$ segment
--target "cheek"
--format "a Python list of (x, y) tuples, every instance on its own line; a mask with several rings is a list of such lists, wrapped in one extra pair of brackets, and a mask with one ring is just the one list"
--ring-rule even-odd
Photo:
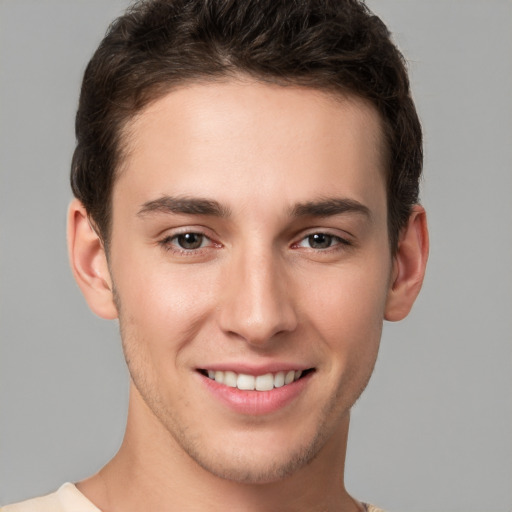
[[(300, 294), (304, 297), (309, 309), (313, 310), (320, 314), (323, 310), (327, 321), (344, 323), (348, 321), (360, 322), (376, 317), (382, 322), (388, 289), (388, 271), (380, 262), (379, 267), (369, 265), (353, 266), (349, 268), (338, 268), (330, 269), (321, 276), (311, 274), (310, 278), (302, 279), (301, 290)], [(332, 315), (327, 315), (328, 310)]]
[(156, 359), (168, 351), (176, 352), (180, 345), (185, 345), (192, 339), (214, 306), (214, 280), (210, 274), (200, 271), (192, 265), (157, 265), (153, 262), (138, 266), (135, 261), (118, 266), (118, 273), (114, 277), (120, 301), (120, 320), (126, 334), (131, 339), (148, 346)]
[(306, 299), (300, 302), (304, 316), (324, 341), (328, 351), (344, 352), (339, 360), (347, 362), (353, 358), (371, 358), (376, 356), (381, 334), (388, 287), (388, 268), (376, 260), (375, 265), (364, 265), (333, 269), (322, 279), (303, 279), (300, 295)]

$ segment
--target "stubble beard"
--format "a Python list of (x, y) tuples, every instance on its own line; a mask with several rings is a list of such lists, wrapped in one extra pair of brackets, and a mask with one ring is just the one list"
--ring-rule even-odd
[(344, 417), (348, 418), (351, 408), (365, 389), (372, 373), (375, 361), (368, 370), (366, 379), (351, 397), (347, 397), (345, 386), (341, 383), (333, 397), (325, 404), (316, 423), (317, 427), (313, 435), (309, 435), (309, 440), (283, 456), (278, 460), (272, 455), (262, 464), (256, 468), (254, 459), (250, 454), (236, 453), (232, 450), (209, 450), (204, 444), (199, 435), (193, 433), (191, 428), (179, 421), (172, 409), (172, 404), (167, 404), (157, 391), (158, 387), (147, 369), (151, 367), (149, 360), (137, 346), (137, 340), (130, 336), (123, 318), (119, 296), (114, 286), (114, 297), (119, 316), (119, 325), (124, 355), (133, 384), (148, 408), (170, 437), (170, 442), (176, 445), (201, 468), (219, 478), (243, 484), (266, 484), (276, 482), (287, 478), (311, 463), (320, 453)]
[(155, 381), (143, 371), (135, 353), (131, 342), (123, 339), (123, 349), (131, 379), (138, 393), (150, 411), (169, 436), (169, 441), (172, 445), (177, 446), (201, 468), (219, 478), (243, 484), (263, 484), (275, 482), (287, 478), (301, 468), (309, 464), (316, 456), (324, 445), (327, 437), (323, 430), (319, 430), (311, 441), (294, 449), (294, 451), (279, 459), (271, 455), (257, 465), (253, 457), (249, 454), (237, 451), (234, 447), (218, 446), (206, 446), (204, 440), (205, 430), (200, 434), (194, 426), (185, 424), (176, 416), (172, 409), (172, 405), (165, 403), (156, 391)]

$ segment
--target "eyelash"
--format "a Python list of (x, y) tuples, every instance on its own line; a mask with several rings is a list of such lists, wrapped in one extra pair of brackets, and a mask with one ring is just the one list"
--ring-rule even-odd
[[(223, 247), (220, 243), (213, 242), (211, 238), (201, 232), (191, 230), (171, 235), (164, 238), (158, 243), (167, 251), (171, 251), (178, 255), (191, 256), (200, 254), (204, 250), (212, 247), (217, 248)], [(324, 253), (343, 250), (353, 245), (351, 241), (336, 235), (322, 231), (316, 231), (303, 236), (298, 242), (292, 243), (292, 248), (298, 248), (302, 247), (307, 250), (317, 253)], [(192, 235), (201, 238), (199, 247), (187, 248), (181, 247), (177, 244), (180, 237), (186, 237)], [(328, 247), (319, 248), (311, 247), (305, 247), (301, 244), (307, 241), (312, 244), (312, 237), (322, 236), (327, 238), (329, 243)], [(202, 245), (206, 242), (209, 245)]]
[[(306, 249), (310, 249), (314, 251), (323, 252), (338, 250), (342, 250), (353, 245), (352, 242), (347, 239), (341, 237), (327, 232), (321, 231), (315, 231), (305, 236), (298, 242), (292, 245), (300, 247), (303, 242), (308, 241), (311, 243), (313, 237), (318, 236), (322, 236), (328, 238), (330, 243), (329, 247), (322, 248), (306, 247)], [(332, 242), (336, 242), (333, 245)]]
[[(159, 243), (166, 251), (171, 251), (177, 254), (189, 256), (196, 255), (201, 251), (210, 247), (221, 247), (221, 245), (212, 241), (208, 236), (203, 233), (196, 231), (185, 231), (185, 232), (173, 234), (162, 239)], [(181, 237), (185, 237), (189, 235), (193, 235), (201, 237), (201, 243), (199, 247), (195, 248), (183, 248), (178, 245), (178, 239)], [(203, 242), (209, 242), (209, 246), (203, 246)]]

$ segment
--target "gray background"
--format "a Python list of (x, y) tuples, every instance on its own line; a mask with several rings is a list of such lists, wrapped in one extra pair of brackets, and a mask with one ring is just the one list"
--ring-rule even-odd
[[(425, 287), (410, 317), (400, 324), (386, 324), (381, 352), (373, 380), (354, 411), (347, 465), (347, 486), (354, 495), (394, 511), (510, 511), (512, 507), (512, 226), (512, 2), (507, 0), (453, 1), (374, 0), (369, 4), (386, 21), (409, 60), (414, 93), (424, 126), (426, 156), (423, 201), (429, 212), (432, 248)], [(97, 319), (89, 311), (68, 270), (65, 242), (65, 215), (69, 199), (68, 170), (74, 142), (73, 126), (81, 73), (109, 23), (128, 2), (119, 0), (0, 0), (0, 384), (0, 502), (4, 503), (51, 491), (65, 481), (76, 481), (96, 471), (116, 450), (122, 438), (127, 400), (127, 378), (115, 324)]]

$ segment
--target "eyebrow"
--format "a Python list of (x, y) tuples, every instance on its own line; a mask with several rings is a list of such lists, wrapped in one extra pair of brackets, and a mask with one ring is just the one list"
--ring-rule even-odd
[(167, 213), (182, 214), (201, 215), (219, 217), (229, 217), (231, 213), (229, 209), (214, 200), (202, 198), (178, 197), (174, 197), (165, 195), (155, 200), (148, 201), (143, 204), (141, 209), (137, 213), (138, 216), (144, 216), (153, 213)]
[[(201, 215), (226, 218), (232, 214), (229, 208), (214, 200), (203, 198), (181, 197), (175, 197), (166, 195), (157, 199), (145, 202), (136, 215), (143, 216), (154, 213), (169, 213), (178, 214)], [(355, 200), (346, 198), (327, 198), (314, 201), (295, 204), (290, 210), (290, 215), (294, 217), (329, 217), (347, 213), (357, 213), (371, 219), (371, 213), (368, 207)]]
[(371, 220), (372, 215), (369, 208), (356, 200), (345, 198), (328, 198), (315, 201), (295, 204), (291, 210), (292, 216), (299, 217), (329, 217), (346, 213), (356, 213), (364, 216)]

